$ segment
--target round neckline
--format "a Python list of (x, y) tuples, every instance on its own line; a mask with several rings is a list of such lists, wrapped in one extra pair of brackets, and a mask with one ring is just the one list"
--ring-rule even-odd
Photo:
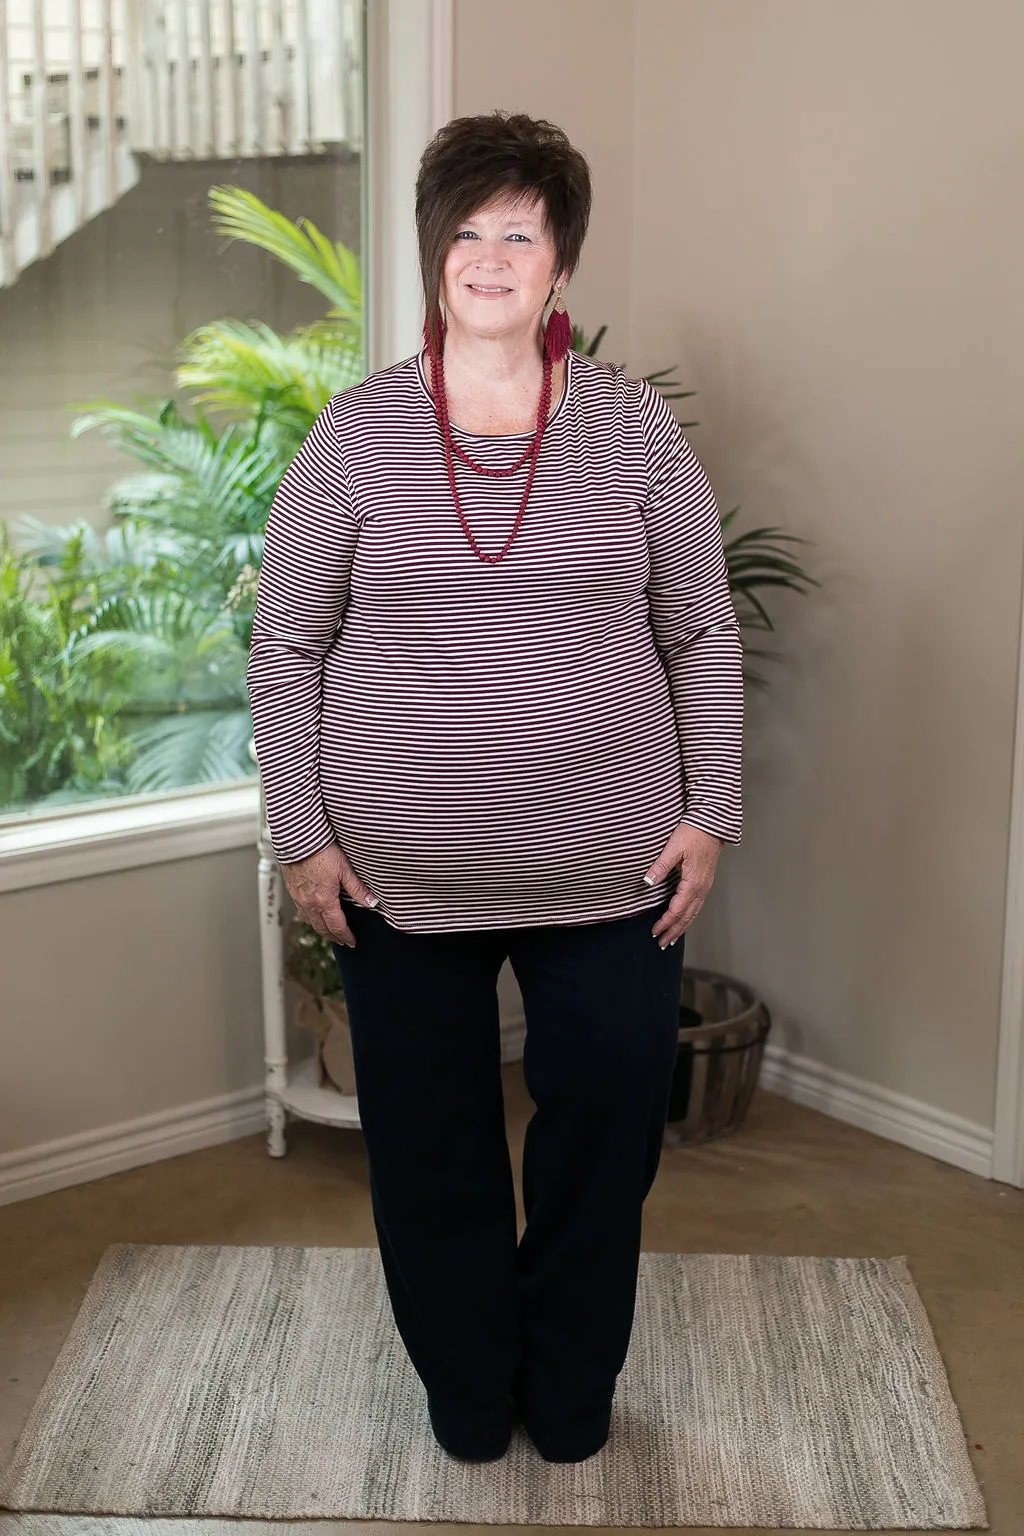
[[(452, 432), (462, 437), (484, 442), (512, 442), (518, 439), (530, 438), (535, 434), (536, 427), (525, 432), (510, 434), (484, 434), (471, 432), (450, 422)], [(566, 353), (566, 372), (561, 396), (554, 410), (550, 415), (544, 429), (545, 435), (561, 416), (568, 400), (571, 386), (573, 353), (571, 349)], [(416, 354), (416, 370), (423, 392), (433, 411), (435, 402), (426, 377), (425, 366), (426, 346)]]

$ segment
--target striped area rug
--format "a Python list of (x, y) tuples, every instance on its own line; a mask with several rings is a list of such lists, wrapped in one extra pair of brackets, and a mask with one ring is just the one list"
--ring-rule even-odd
[(539, 1525), (810, 1528), (819, 1530), (987, 1528), (986, 1512), (937, 1345), (905, 1259), (643, 1253), (630, 1355), (618, 1383), (610, 1441), (597, 1456), (571, 1466), (544, 1463), (519, 1428), (502, 1461), (467, 1465), (446, 1457), (431, 1437), (423, 1390), (395, 1330), (376, 1249), (116, 1244), (107, 1249), (0, 1483), (0, 1509), (134, 1517), (394, 1520)]

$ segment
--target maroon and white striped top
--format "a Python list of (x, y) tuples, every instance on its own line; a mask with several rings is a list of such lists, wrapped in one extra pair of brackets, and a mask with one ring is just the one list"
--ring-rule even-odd
[[(642, 877), (681, 820), (737, 844), (741, 837), (742, 646), (728, 583), (718, 508), (705, 472), (659, 391), (620, 367), (570, 351), (563, 394), (548, 421), (524, 520), (510, 551), (496, 565), (479, 560), (464, 534), (452, 498), (422, 352), (371, 375), (327, 401), (279, 485), (268, 520), (247, 677), (272, 845), (281, 862), (300, 861), (336, 839), (396, 929), (424, 933), (624, 918), (659, 903), (676, 887), (677, 872), (650, 888)], [(479, 475), (455, 457), (455, 476), (466, 519), (484, 553), (498, 553), (511, 532), (530, 465), (501, 480)], [(496, 469), (516, 463), (532, 434), (483, 436), (452, 427), (454, 437), (477, 462)]]

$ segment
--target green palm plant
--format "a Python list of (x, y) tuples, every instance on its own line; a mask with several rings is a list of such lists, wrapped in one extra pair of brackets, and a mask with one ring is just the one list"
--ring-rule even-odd
[(198, 580), (225, 596), (243, 565), (260, 559), (267, 514), (276, 488), (292, 456), (291, 443), (260, 441), (247, 424), (229, 422), (219, 437), (198, 409), (195, 422), (183, 421), (172, 402), (165, 402), (155, 417), (102, 403), (72, 424), (72, 437), (99, 427), (116, 448), (148, 466), (142, 473), (122, 478), (111, 495), (110, 506), (115, 515), (170, 538), (179, 564), (178, 575), (162, 572), (162, 580), (186, 579), (191, 590)]
[(271, 255), (330, 302), (325, 317), (282, 338), (268, 326), (223, 319), (200, 327), (181, 344), (177, 374), (180, 386), (196, 390), (195, 402), (249, 414), (257, 441), (266, 430), (286, 436), (285, 447), (289, 461), (315, 417), (330, 396), (359, 381), (363, 374), (362, 333), (362, 283), (358, 257), (340, 242), (330, 242), (308, 218), (294, 223), (246, 190), (230, 186), (214, 186), (208, 195), (219, 234), (243, 241)]
[(51, 557), (52, 576), (39, 587), (33, 562), (12, 549), (6, 529), (0, 526), (0, 807), (17, 810), (46, 800), (65, 801), (122, 792), (127, 750), (107, 702), (94, 709), (83, 697), (67, 661), (67, 645), (77, 622), (78, 607), (91, 585), (84, 532), (80, 531), (66, 539), (58, 557)]
[[(251, 727), (244, 676), (265, 527), (275, 490), (325, 401), (362, 377), (362, 290), (358, 259), (342, 243), (329, 241), (308, 221), (294, 224), (240, 188), (214, 186), (208, 194), (218, 232), (260, 247), (288, 265), (329, 300), (326, 316), (283, 337), (262, 323), (225, 318), (197, 327), (177, 348), (175, 383), (190, 395), (188, 415), (173, 398), (125, 404), (104, 399), (79, 403), (70, 436), (97, 431), (141, 468), (119, 480), (108, 498), (116, 527), (102, 537), (82, 523), (56, 529), (24, 517), (18, 526), (20, 570), (13, 585), (42, 572), (61, 593), (66, 628), (46, 631), (64, 681), (85, 719), (102, 719), (119, 744), (119, 775), (107, 785), (111, 793), (134, 793), (253, 776), (248, 749)], [(39, 801), (72, 797), (69, 752), (50, 752), (51, 774), (22, 787)], [(66, 568), (74, 550), (78, 583), (72, 592)], [(0, 804), (21, 799), (13, 780)], [(7, 754), (12, 760), (24, 755), (12, 740)]]
[[(309, 219), (294, 223), (266, 205), (253, 194), (234, 186), (214, 186), (207, 196), (217, 215), (216, 228), (228, 238), (237, 238), (264, 250), (289, 267), (300, 280), (317, 289), (332, 304), (325, 319), (339, 328), (353, 346), (358, 347), (361, 339), (362, 315), (361, 269), (356, 255), (340, 242), (330, 242)], [(325, 322), (318, 322), (312, 327), (301, 328), (299, 333), (320, 332)]]

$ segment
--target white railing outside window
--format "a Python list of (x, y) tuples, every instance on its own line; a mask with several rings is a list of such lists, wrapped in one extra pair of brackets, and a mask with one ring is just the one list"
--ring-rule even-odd
[(362, 121), (359, 8), (333, 0), (135, 0), (132, 9), (137, 31), (130, 50), (139, 67), (133, 75), (139, 91), (133, 115), (132, 148), (163, 158), (218, 158), (321, 152), (332, 143), (360, 147)]
[(0, 286), (12, 286), (20, 272), (138, 184), (140, 154), (158, 159), (203, 160), (323, 153), (332, 144), (362, 149), (362, 6), (355, 0), (0, 0)]

